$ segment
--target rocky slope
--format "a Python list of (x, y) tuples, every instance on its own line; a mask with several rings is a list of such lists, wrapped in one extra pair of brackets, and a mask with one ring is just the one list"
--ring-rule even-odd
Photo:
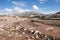
[(26, 18), (21, 18), (17, 16), (3, 16), (5, 17), (0, 17), (0, 40), (60, 40), (60, 30), (59, 32), (60, 28), (59, 27), (55, 27), (48, 25), (37, 22), (32, 22), (30, 19)]

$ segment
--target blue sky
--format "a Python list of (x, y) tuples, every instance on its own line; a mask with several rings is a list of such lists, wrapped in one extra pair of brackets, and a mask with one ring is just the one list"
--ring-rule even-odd
[(60, 0), (0, 0), (0, 14), (15, 13), (16, 12), (17, 13), (25, 11), (33, 11), (31, 10), (36, 11), (48, 14), (50, 13), (54, 13), (60, 11)]

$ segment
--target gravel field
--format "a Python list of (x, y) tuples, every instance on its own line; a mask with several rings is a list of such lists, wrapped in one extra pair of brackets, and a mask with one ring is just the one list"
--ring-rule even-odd
[(14, 16), (8, 16), (10, 17), (7, 16), (3, 16), (5, 17), (0, 17), (0, 40), (60, 40), (60, 30), (59, 32), (60, 28), (60, 27), (51, 26), (49, 25), (43, 24), (39, 22), (32, 22), (30, 19), (26, 18), (21, 18), (17, 16), (13, 17)]

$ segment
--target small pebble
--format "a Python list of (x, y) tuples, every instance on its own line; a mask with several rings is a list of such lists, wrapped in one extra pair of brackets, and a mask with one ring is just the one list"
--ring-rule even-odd
[(18, 35), (21, 37), (23, 35)]
[(18, 25), (18, 27), (22, 27), (20, 26)]
[(19, 27), (16, 27), (16, 30), (19, 30)]
[(25, 34), (25, 32), (22, 32), (22, 34)]
[(5, 30), (1, 28), (0, 28), (1, 31)]
[(28, 30), (26, 29), (25, 27), (24, 31)]
[(30, 40), (34, 40), (32, 39), (27, 39)]

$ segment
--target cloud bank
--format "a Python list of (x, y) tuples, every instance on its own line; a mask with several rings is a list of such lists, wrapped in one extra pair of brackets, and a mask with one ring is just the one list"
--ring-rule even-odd
[(39, 9), (37, 5), (33, 5), (32, 8), (33, 6), (33, 10), (39, 10)]

